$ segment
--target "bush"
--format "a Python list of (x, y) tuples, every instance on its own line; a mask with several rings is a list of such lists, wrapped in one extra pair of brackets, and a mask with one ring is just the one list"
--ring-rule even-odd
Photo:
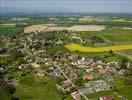
[(121, 69), (126, 69), (127, 67), (128, 59), (127, 58), (123, 58), (121, 62)]
[(13, 95), (16, 91), (16, 89), (14, 85), (10, 84), (7, 86), (7, 93), (11, 95)]

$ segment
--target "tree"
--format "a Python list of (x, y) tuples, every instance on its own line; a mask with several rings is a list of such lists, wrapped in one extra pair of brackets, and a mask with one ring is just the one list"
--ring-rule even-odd
[(11, 95), (13, 95), (16, 91), (16, 89), (14, 85), (10, 84), (7, 86), (7, 93)]
[(114, 53), (113, 50), (109, 50), (108, 54), (111, 56), (113, 56)]
[(70, 90), (71, 94), (72, 93), (76, 91), (78, 90), (74, 87), (73, 86)]
[(81, 77), (79, 77), (74, 81), (76, 85), (80, 87), (84, 86), (85, 80)]
[(0, 78), (2, 78), (2, 75), (4, 71), (4, 69), (0, 63)]
[(12, 95), (11, 100), (19, 100), (19, 98), (14, 96), (13, 97)]
[(18, 65), (26, 63), (26, 62), (23, 57), (19, 57), (16, 61), (17, 66)]
[(18, 57), (22, 57), (25, 56), (21, 53), (23, 52), (18, 51), (14, 48), (15, 49), (11, 49), (10, 48), (9, 53), (14, 59), (20, 58)]
[(5, 92), (7, 87), (7, 83), (2, 77), (0, 80), (0, 93), (3, 92)]
[(121, 62), (121, 69), (126, 69), (127, 67), (128, 59), (127, 58), (123, 58)]
[(126, 77), (131, 76), (132, 76), (132, 68), (131, 67), (129, 68), (125, 71), (125, 75)]

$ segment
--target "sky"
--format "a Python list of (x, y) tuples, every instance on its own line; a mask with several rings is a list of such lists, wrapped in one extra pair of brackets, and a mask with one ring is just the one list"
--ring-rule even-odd
[(132, 13), (132, 0), (0, 0), (0, 12), (35, 12), (33, 13), (38, 12), (88, 12), (93, 13), (91, 12), (100, 13), (104, 12), (111, 13)]

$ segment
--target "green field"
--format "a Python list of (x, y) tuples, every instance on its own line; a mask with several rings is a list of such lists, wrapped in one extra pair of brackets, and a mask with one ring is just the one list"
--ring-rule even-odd
[(122, 28), (124, 27), (120, 27), (114, 26), (112, 27), (106, 27), (106, 29), (102, 31), (98, 32), (94, 31), (96, 32), (92, 31), (94, 32), (85, 32), (85, 33), (99, 35), (108, 35), (119, 34), (123, 34), (132, 33), (132, 30), (124, 29)]
[(89, 36), (93, 35), (98, 36), (104, 38), (106, 42), (108, 41), (114, 44), (120, 45), (118, 44), (122, 45), (120, 44), (131, 44), (132, 42), (132, 30), (128, 29), (123, 29), (123, 27), (106, 27), (106, 29), (102, 31), (98, 32), (78, 32), (78, 36), (80, 33), (81, 38), (84, 39), (88, 39), (89, 37)]
[[(125, 50), (125, 48), (118, 48), (118, 46), (123, 45), (129, 45), (129, 47), (132, 43), (132, 30), (124, 29), (122, 28), (124, 27), (111, 26), (113, 27), (106, 27), (106, 29), (102, 31), (98, 32), (78, 32), (78, 34), (76, 34), (84, 40), (91, 39), (91, 36), (96, 36), (102, 38), (105, 43), (108, 43), (113, 44), (112, 46), (114, 45), (117, 46), (117, 47), (119, 50), (127, 55), (128, 53), (128, 55), (132, 55), (131, 51), (131, 49), (132, 51), (131, 46), (129, 50)], [(76, 51), (81, 51), (77, 49), (79, 48), (84, 52), (80, 52), (82, 53), (86, 53), (90, 54), (91, 52), (98, 53), (93, 51), (99, 50), (99, 47), (104, 47), (102, 45), (96, 46), (92, 45), (94, 44), (88, 43), (87, 44), (83, 44), (83, 46), (90, 47), (98, 47), (97, 49), (93, 48), (80, 48), (81, 47), (74, 48), (76, 46), (74, 46), (73, 45), (73, 49), (70, 50), (69, 48), (68, 50), (72, 51), (72, 50), (78, 52)], [(104, 53), (104, 51), (108, 51), (108, 49), (113, 49), (114, 51), (113, 46), (112, 48), (110, 47), (110, 48), (104, 48), (106, 50), (101, 50), (100, 53)], [(77, 44), (79, 43), (77, 42), (72, 42)], [(108, 45), (108, 47), (111, 46), (111, 45)], [(70, 46), (71, 49), (72, 47)], [(102, 48), (100, 48), (102, 49), (104, 49)], [(79, 52), (78, 53), (79, 55)]]
[(132, 20), (128, 20), (121, 18), (117, 19), (114, 19), (110, 21), (117, 22), (132, 22)]
[(3, 47), (5, 43), (4, 42), (0, 40), (0, 47)]
[(104, 37), (115, 43), (132, 43), (132, 33), (123, 33), (119, 34), (115, 34), (107, 35), (103, 35)]
[(86, 32), (89, 33), (99, 35), (108, 35), (119, 34), (123, 34), (132, 33), (132, 30), (124, 29), (122, 28), (124, 27), (119, 27), (116, 26), (112, 27), (108, 27), (104, 30), (99, 32)]
[(0, 100), (9, 100), (9, 98), (6, 93), (0, 93)]
[(0, 24), (0, 26), (7, 27), (15, 27), (16, 25), (16, 23), (3, 23), (5, 24)]
[(7, 26), (9, 27), (4, 26), (0, 26), (0, 34), (8, 35), (15, 34), (16, 34), (22, 31), (24, 29), (17, 27), (11, 27)]
[[(58, 89), (57, 91), (56, 84), (57, 84), (56, 80), (47, 76), (45, 76), (42, 78), (36, 76), (32, 74), (30, 74), (21, 78), (20, 79), (20, 80), (18, 85), (16, 85), (17, 89), (16, 94), (19, 98), (21, 100), (63, 100), (64, 96), (64, 94), (62, 94)], [(65, 99), (66, 100), (72, 100), (70, 96), (66, 96)]]
[(116, 51), (121, 50), (123, 50), (132, 49), (132, 45), (131, 44), (129, 45), (125, 45), (111, 46), (103, 47), (99, 47), (93, 48), (95, 47), (85, 47), (78, 44), (69, 44), (64, 46), (71, 51), (75, 52), (73, 51), (86, 52), (106, 52), (110, 50)]
[(95, 93), (90, 94), (86, 94), (87, 97), (92, 100), (100, 100), (98, 99), (102, 96), (110, 96), (114, 97), (114, 100), (121, 100), (121, 98), (117, 96), (114, 92), (110, 90), (111, 91), (103, 91)]
[(121, 52), (126, 54), (127, 55), (132, 56), (132, 50), (123, 50), (125, 51), (121, 51)]

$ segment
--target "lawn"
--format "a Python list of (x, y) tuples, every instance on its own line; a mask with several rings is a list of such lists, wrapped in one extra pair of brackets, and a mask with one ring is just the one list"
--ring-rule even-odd
[[(21, 78), (20, 79), (19, 83), (20, 84), (16, 85), (17, 89), (16, 94), (20, 99), (21, 100), (63, 100), (63, 96), (64, 97), (62, 93), (58, 90), (57, 91), (56, 84), (57, 83), (56, 80), (47, 76), (46, 76), (42, 78), (36, 76), (32, 74), (28, 74), (30, 75), (24, 76)], [(70, 96), (66, 96), (66, 100), (72, 100)]]
[(6, 44), (4, 42), (0, 40), (0, 47), (2, 47)]
[(12, 63), (13, 59), (12, 60), (11, 56), (3, 57), (0, 56), (0, 64), (7, 65), (11, 63)]
[(110, 50), (116, 51), (119, 50), (123, 50), (132, 49), (132, 44), (128, 45), (120, 45), (114, 46), (100, 47), (95, 47), (97, 48), (92, 47), (88, 47), (82, 46), (78, 44), (69, 44), (64, 46), (71, 51), (75, 52), (73, 51), (86, 52), (106, 52)]
[(132, 91), (132, 85), (125, 85), (124, 88), (121, 88), (118, 93), (122, 95), (128, 99), (128, 100), (132, 100), (132, 93), (131, 95)]
[(0, 93), (0, 100), (9, 100), (9, 98), (6, 93)]

